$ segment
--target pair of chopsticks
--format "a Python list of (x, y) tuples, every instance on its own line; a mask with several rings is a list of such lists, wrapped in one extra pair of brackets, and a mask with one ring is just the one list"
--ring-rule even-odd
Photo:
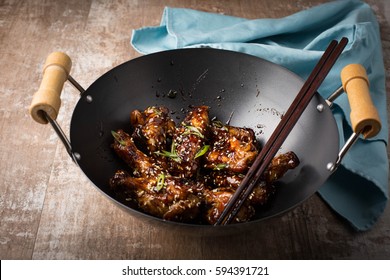
[(271, 136), (262, 149), (238, 188), (227, 204), (220, 217), (214, 225), (222, 225), (229, 224), (235, 217), (248, 197), (252, 192), (255, 186), (259, 183), (261, 176), (269, 165), (276, 154), (307, 106), (321, 84), (333, 66), (348, 42), (347, 38), (343, 37), (339, 43), (334, 40), (331, 42), (299, 92)]

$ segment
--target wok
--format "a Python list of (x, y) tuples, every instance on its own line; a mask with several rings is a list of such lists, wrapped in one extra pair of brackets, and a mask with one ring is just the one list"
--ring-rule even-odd
[[(173, 120), (180, 122), (191, 105), (208, 105), (210, 109), (210, 117), (214, 117), (223, 122), (230, 121), (230, 125), (248, 127), (253, 129), (258, 140), (264, 144), (303, 85), (302, 79), (285, 68), (265, 60), (243, 53), (207, 48), (199, 49), (184, 49), (161, 52), (137, 58), (126, 62), (110, 70), (95, 81), (85, 91), (78, 86), (81, 92), (81, 97), (74, 110), (71, 120), (69, 143), (55, 121), (59, 108), (59, 97), (63, 84), (67, 78), (77, 86), (76, 82), (69, 75), (71, 61), (65, 54), (55, 53), (49, 56), (45, 65), (42, 85), (34, 96), (30, 111), (35, 120), (42, 123), (51, 122), (65, 143), (71, 156), (92, 183), (107, 196), (135, 216), (167, 225), (194, 226), (161, 220), (127, 206), (111, 192), (108, 185), (109, 179), (117, 169), (124, 168), (123, 164), (109, 147), (113, 141), (111, 131), (120, 128), (129, 128), (129, 113), (135, 109), (144, 109), (152, 104), (169, 107)], [(330, 170), (340, 158), (339, 136), (337, 126), (328, 102), (317, 93), (308, 106), (281, 148), (281, 152), (294, 151), (298, 156), (301, 163), (297, 168), (288, 172), (278, 183), (276, 195), (269, 205), (257, 213), (255, 219), (245, 225), (252, 224), (287, 211), (304, 201), (316, 192), (332, 173)], [(381, 125), (370, 100), (366, 107), (373, 111), (365, 124), (356, 131), (354, 139), (362, 132), (369, 137), (377, 132)], [(351, 76), (357, 77), (358, 88), (367, 87), (367, 79), (356, 73)], [(228, 225), (227, 227), (242, 227), (242, 225)], [(350, 77), (344, 78), (349, 81)]]

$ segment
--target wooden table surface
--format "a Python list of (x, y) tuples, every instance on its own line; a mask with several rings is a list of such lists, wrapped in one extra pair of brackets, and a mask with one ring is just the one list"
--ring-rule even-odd
[[(390, 259), (390, 211), (388, 206), (375, 226), (367, 232), (355, 232), (316, 195), (292, 211), (282, 216), (267, 220), (255, 226), (252, 231), (232, 236), (208, 236), (198, 237), (180, 232), (171, 232), (134, 218), (104, 197), (72, 162), (63, 146), (51, 128), (34, 123), (27, 112), (33, 94), (37, 89), (41, 79), (41, 70), (46, 56), (53, 51), (63, 51), (69, 54), (73, 61), (72, 75), (85, 89), (98, 77), (116, 65), (140, 55), (129, 44), (132, 29), (159, 24), (164, 6), (183, 7), (249, 18), (271, 18), (282, 17), (327, 1), (322, 0), (302, 1), (275, 0), (255, 1), (202, 1), (198, 0), (144, 1), (131, 0), (123, 1), (80, 0), (54, 1), (10, 1), (0, 1), (0, 95), (0, 259)], [(387, 73), (387, 91), (389, 91), (390, 45), (390, 4), (387, 0), (369, 1), (381, 25), (382, 43)], [(69, 131), (69, 123), (73, 109), (78, 100), (78, 92), (68, 82), (62, 93), (62, 106), (58, 120), (65, 132)]]

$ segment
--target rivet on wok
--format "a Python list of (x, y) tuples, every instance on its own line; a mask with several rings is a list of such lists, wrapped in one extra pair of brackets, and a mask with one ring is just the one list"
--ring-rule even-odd
[(328, 171), (332, 172), (333, 171), (335, 167), (334, 163), (330, 162), (329, 162), (326, 167)]
[(75, 152), (73, 154), (75, 159), (78, 160), (82, 159), (81, 158), (81, 155), (79, 153)]
[(88, 95), (87, 94), (86, 99), (87, 103), (91, 103), (93, 100), (92, 96)]
[(320, 113), (321, 112), (324, 110), (324, 105), (323, 104), (319, 104), (318, 106), (317, 104), (317, 109)]

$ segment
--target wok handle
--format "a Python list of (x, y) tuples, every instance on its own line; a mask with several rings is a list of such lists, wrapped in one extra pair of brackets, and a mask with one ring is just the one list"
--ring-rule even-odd
[(344, 91), (347, 93), (348, 99), (351, 109), (350, 117), (354, 133), (362, 134), (365, 139), (373, 137), (378, 134), (381, 129), (381, 122), (376, 108), (371, 99), (369, 91), (369, 81), (364, 67), (359, 64), (351, 64), (344, 67), (341, 72), (341, 79)]
[(68, 78), (72, 63), (68, 55), (61, 52), (52, 52), (47, 58), (43, 68), (43, 77), (39, 89), (34, 95), (29, 110), (29, 112), (32, 118), (39, 123), (44, 124), (49, 123), (44, 113), (46, 113), (54, 121), (57, 117), (61, 103), (60, 95), (65, 82)]

